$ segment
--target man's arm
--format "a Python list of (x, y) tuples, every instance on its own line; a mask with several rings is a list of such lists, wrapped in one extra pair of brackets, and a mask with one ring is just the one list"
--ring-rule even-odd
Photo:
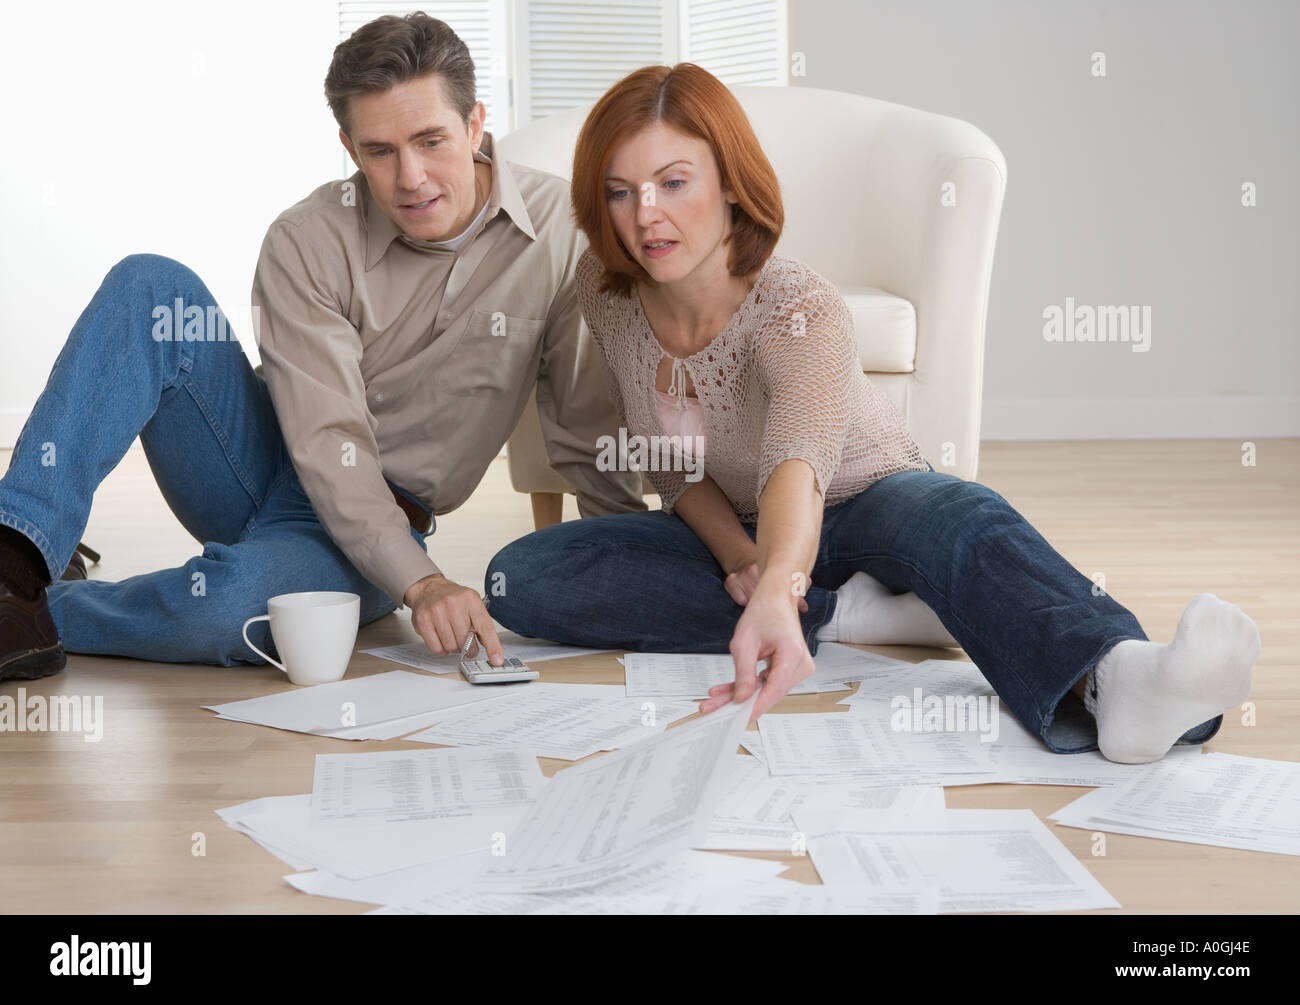
[(602, 435), (617, 438), (621, 418), (610, 395), (610, 377), (604, 357), (588, 329), (580, 308), (574, 270), (586, 242), (578, 233), (565, 274), (566, 278), (553, 303), (544, 337), (536, 393), (540, 424), (550, 464), (576, 488), (579, 511), (585, 517), (646, 510), (639, 471), (599, 471), (596, 464)]
[(340, 248), (308, 240), (291, 221), (274, 222), (265, 237), (254, 280), (251, 302), (260, 311), (259, 340), (265, 376), (286, 444), (307, 497), (330, 536), (357, 569), (398, 603), (411, 605), (414, 625), (434, 653), (458, 651), (471, 622), (493, 655), (499, 657), (500, 645), (478, 593), (447, 580), (411, 535), (409, 522), (384, 478), (360, 365), (362, 350), (359, 334), (346, 317), (342, 291), (330, 288), (330, 278), (348, 275)]

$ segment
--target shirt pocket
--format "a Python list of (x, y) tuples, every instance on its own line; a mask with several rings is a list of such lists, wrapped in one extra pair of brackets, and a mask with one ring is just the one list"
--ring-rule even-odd
[(547, 321), (511, 316), (498, 311), (472, 310), (453, 349), (440, 366), (439, 387), (449, 393), (462, 396), (502, 397), (514, 392), (525, 382), (531, 387), (531, 368), (537, 356)]

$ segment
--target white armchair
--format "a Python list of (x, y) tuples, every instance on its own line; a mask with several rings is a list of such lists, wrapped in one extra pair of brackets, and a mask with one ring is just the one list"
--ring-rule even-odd
[[(798, 258), (836, 285), (852, 312), (864, 373), (895, 402), (927, 460), (938, 470), (972, 480), (977, 472), (987, 298), (1006, 179), (1005, 159), (993, 141), (975, 126), (957, 119), (854, 94), (802, 87), (737, 86), (733, 88), (779, 178), (786, 221), (776, 252)], [(512, 487), (532, 495), (536, 525), (558, 522), (562, 495), (574, 489), (548, 465), (534, 401), (530, 401), (507, 445)], [(495, 149), (506, 159), (570, 178), (577, 135), (589, 107), (554, 115), (500, 138)]]

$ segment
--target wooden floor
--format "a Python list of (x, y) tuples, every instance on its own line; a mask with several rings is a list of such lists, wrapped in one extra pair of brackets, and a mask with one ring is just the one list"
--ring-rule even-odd
[[(106, 725), (101, 742), (54, 733), (0, 733), (0, 912), (237, 912), (362, 913), (363, 905), (303, 895), (280, 880), (292, 869), (222, 823), (212, 811), (258, 797), (309, 792), (315, 754), (427, 747), (401, 742), (355, 744), (216, 719), (199, 706), (273, 693), (289, 687), (275, 668), (183, 666), (71, 655), (63, 675), (21, 684), (29, 694), (103, 696)], [(1243, 467), (1239, 441), (984, 444), (978, 480), (1003, 494), (1083, 574), (1105, 573), (1107, 591), (1136, 614), (1153, 641), (1168, 641), (1187, 602), (1198, 592), (1209, 591), (1240, 606), (1259, 625), (1264, 647), (1254, 677), (1255, 726), (1230, 715), (1207, 750), (1300, 761), (1300, 440), (1258, 440), (1257, 466)], [(1045, 817), (1089, 790), (1068, 787), (989, 785), (946, 789), (949, 807), (1032, 809), (1129, 912), (1292, 912), (1300, 899), (1300, 858), (1110, 834), (1104, 858), (1090, 854), (1090, 832), (1057, 826)], [(112, 579), (179, 564), (199, 550), (170, 515), (137, 448), (101, 486), (85, 539), (106, 556), (92, 577)], [(486, 563), (498, 547), (531, 530), (528, 499), (509, 490), (504, 460), (497, 460), (469, 504), (440, 521), (430, 549), (449, 576), (481, 587)], [(622, 671), (611, 655), (543, 664), (542, 680), (621, 683)], [(401, 613), (362, 630), (358, 648), (416, 639)], [(831, 709), (839, 694), (788, 698), (775, 711)], [(355, 655), (349, 672), (363, 675), (395, 668), (373, 657)], [(790, 857), (789, 879), (818, 882), (809, 860)], [(953, 652), (878, 646), (877, 651), (914, 660)], [(0, 694), (15, 694), (21, 682), (0, 683)], [(200, 834), (206, 838), (206, 855), (191, 854)], [(548, 776), (568, 762), (541, 761)]]

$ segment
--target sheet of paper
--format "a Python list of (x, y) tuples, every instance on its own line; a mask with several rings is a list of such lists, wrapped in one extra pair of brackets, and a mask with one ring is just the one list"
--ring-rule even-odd
[[(690, 913), (680, 909), (695, 902), (702, 891), (712, 892), (741, 884), (779, 882), (787, 886), (799, 885), (773, 879), (786, 868), (780, 863), (683, 850), (625, 871), (599, 884), (581, 888), (538, 893), (496, 892), (475, 883), (443, 889), (429, 896), (417, 898), (404, 897), (389, 904), (400, 913), (448, 915), (453, 914), (635, 914)], [(327, 882), (319, 885), (328, 895), (336, 895), (337, 884)]]
[[(627, 653), (624, 660), (627, 693), (630, 698), (655, 696), (700, 700), (708, 699), (711, 687), (736, 680), (734, 659), (728, 654)], [(788, 694), (807, 694), (849, 690), (848, 685), (839, 681), (825, 680), (816, 671), (813, 676), (801, 681), (791, 688)], [(760, 673), (768, 664), (763, 659), (756, 664)], [(838, 667), (839, 672), (844, 673), (843, 667)]]
[(311, 823), (318, 825), (352, 821), (391, 822), (463, 816), (476, 811), (526, 807), (535, 801), (547, 778), (541, 773), (535, 754), (522, 745), (350, 754), (317, 754), (311, 801)]
[[(1073, 785), (1092, 787), (1122, 785), (1145, 766), (1113, 763), (1096, 751), (1069, 755), (1054, 754), (1038, 737), (1024, 728), (1004, 705), (973, 664), (957, 661), (926, 660), (914, 665), (905, 677), (883, 677), (864, 682), (857, 692), (839, 701), (855, 714), (866, 716), (880, 723), (897, 723), (899, 716), (913, 725), (934, 713), (936, 723), (951, 703), (953, 723), (976, 727), (987, 744), (991, 763), (997, 775), (995, 781), (1018, 784)], [(1170, 755), (1182, 757), (1200, 747), (1183, 746)]]
[(969, 661), (928, 659), (914, 664), (883, 665), (873, 674), (859, 678), (859, 686), (855, 692), (840, 700), (840, 704), (855, 706), (860, 702), (881, 701), (887, 704), (896, 697), (914, 698), (914, 688), (941, 695), (994, 695), (994, 691), (975, 665)]
[[(749, 884), (721, 889), (710, 893), (706, 908), (694, 913), (714, 915), (870, 914), (891, 915), (932, 915), (937, 913), (937, 892), (934, 887), (918, 890), (900, 888), (886, 893), (862, 894), (849, 901), (834, 897), (823, 886), (796, 884), (777, 879), (763, 884)], [(413, 915), (425, 913), (412, 907), (388, 905), (364, 913), (368, 915)], [(506, 901), (507, 895), (501, 895), (495, 913), (508, 914), (526, 913), (528, 906)], [(608, 906), (594, 898), (585, 898), (590, 904), (574, 903), (578, 909), (569, 912), (555, 911), (550, 913), (594, 914), (593, 907)], [(620, 914), (657, 912), (629, 910), (625, 908), (608, 912)], [(798, 887), (794, 892), (782, 887)], [(447, 913), (469, 913), (469, 911), (451, 911)]]
[(898, 813), (887, 810), (819, 811), (795, 810), (795, 820), (806, 835), (814, 865), (826, 886), (837, 895), (850, 900), (854, 891), (881, 891), (897, 885), (934, 885), (939, 888), (938, 913), (1085, 910), (1121, 906), (1030, 810), (951, 810)]
[(995, 779), (987, 747), (974, 732), (899, 732), (866, 716), (847, 713), (764, 715), (757, 721), (764, 755), (772, 775), (850, 774), (867, 775), (898, 785), (925, 784), (947, 784), (947, 777), (957, 775), (983, 775), (985, 780)]
[(699, 711), (694, 702), (657, 698), (628, 698), (618, 685), (554, 684), (535, 682), (526, 691), (516, 692), (443, 715), (434, 726), (406, 738), (411, 741), (467, 747), (508, 743), (526, 744), (537, 756), (576, 761), (598, 751), (618, 749), (651, 737), (669, 725)]
[(740, 740), (740, 745), (752, 756), (766, 767), (768, 767), (767, 760), (763, 751), (761, 737), (758, 731), (756, 729), (745, 731)]
[(748, 755), (735, 755), (725, 779), (726, 784), (706, 837), (697, 847), (703, 849), (749, 850), (789, 852), (802, 850), (802, 839), (791, 816), (793, 809), (804, 806), (839, 808), (892, 808), (901, 810), (943, 808), (945, 804), (942, 786), (884, 787), (863, 785), (844, 775), (792, 776), (774, 777), (760, 761)]
[(289, 864), (298, 869), (315, 867), (348, 879), (362, 879), (476, 851), (488, 851), (507, 843), (510, 835), (529, 808), (524, 806), (473, 812), (463, 816), (387, 823), (361, 822), (340, 826), (321, 826), (311, 823), (311, 794), (270, 797), (219, 813), (233, 828), (251, 836), (275, 855), (280, 848), (294, 858)]
[(1121, 787), (1095, 790), (1049, 817), (1066, 826), (1163, 838), (1171, 840), (1292, 855), (1300, 854), (1300, 762), (1273, 760), (1221, 753), (1164, 759), (1144, 766), (1145, 770)]
[[(525, 638), (496, 624), (496, 630), (506, 656), (517, 657), (528, 665), (579, 655), (594, 655), (612, 651), (563, 645), (545, 640)], [(436, 674), (459, 674), (460, 653), (435, 657), (421, 640), (417, 642), (359, 650), (360, 652)]]
[[(1112, 787), (1124, 784), (1145, 769), (1146, 765), (1131, 765), (1109, 761), (1098, 751), (1070, 754), (1056, 754), (1035, 735), (1024, 728), (1006, 708), (1002, 707), (998, 712), (996, 742), (989, 744), (990, 757), (1001, 782), (1020, 784)], [(1198, 757), (1201, 751), (1200, 745), (1184, 745), (1171, 749), (1166, 758)]]
[[(427, 724), (428, 713), (483, 700), (498, 694), (464, 681), (444, 680), (404, 671), (395, 671), (306, 687), (296, 688), (263, 697), (205, 707), (223, 718), (282, 729), (347, 739), (390, 738)], [(533, 681), (496, 687), (528, 688)]]
[(231, 829), (243, 833), (270, 853), (295, 869), (304, 870), (312, 868), (313, 863), (288, 850), (273, 845), (261, 838), (249, 828), (239, 823), (238, 816), (242, 813), (256, 814), (268, 809), (268, 802), (279, 797), (264, 797), (235, 806), (219, 809), (215, 811)]
[[(439, 891), (460, 888), (489, 862), (490, 852), (474, 851), (377, 875), (356, 879), (347, 879), (324, 870), (304, 871), (283, 877), (287, 883), (304, 893), (371, 904), (388, 905), (417, 901), (435, 896)], [(312, 866), (300, 867), (305, 870)]]
[(817, 654), (814, 659), (817, 669), (814, 677), (827, 684), (835, 683), (846, 684), (869, 679), (891, 678), (909, 675), (916, 665), (911, 663), (838, 643), (824, 642), (819, 645)]
[(633, 745), (557, 773), (514, 833), (507, 850), (478, 880), (498, 892), (544, 892), (595, 885), (692, 846), (704, 836), (721, 791), (723, 775), (752, 712), (755, 697), (728, 706)]
[(385, 660), (434, 674), (459, 674), (460, 654), (436, 655), (429, 652), (427, 645), (421, 641), (417, 642), (358, 650), (361, 654), (372, 655)]

